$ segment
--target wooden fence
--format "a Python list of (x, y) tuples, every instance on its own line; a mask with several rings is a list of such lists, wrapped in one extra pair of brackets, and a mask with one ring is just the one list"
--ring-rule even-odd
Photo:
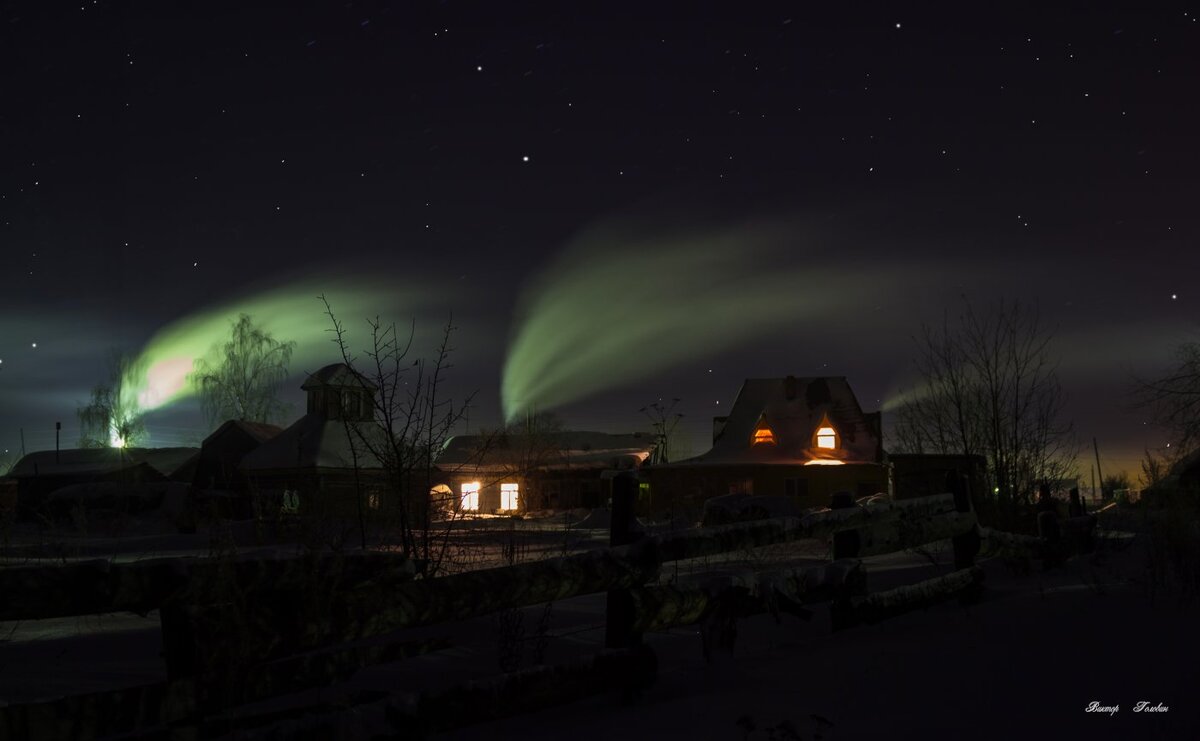
[[(730, 627), (740, 617), (770, 611), (807, 617), (812, 604), (830, 603), (834, 630), (869, 623), (937, 602), (978, 592), (983, 573), (974, 565), (982, 537), (965, 491), (910, 500), (859, 505), (839, 499), (835, 508), (801, 517), (775, 518), (650, 536), (637, 532), (632, 509), (637, 486), (631, 477), (614, 479), (611, 541), (609, 549), (435, 578), (416, 578), (412, 563), (392, 555), (367, 553), (318, 558), (237, 560), (169, 559), (121, 564), (98, 562), (0, 569), (0, 620), (159, 609), (168, 679), (150, 685), (0, 707), (0, 738), (93, 738), (125, 733), (151, 738), (206, 738), (244, 731), (266, 738), (330, 738), (352, 727), (418, 736), (428, 732), (530, 710), (608, 690), (635, 692), (653, 682), (657, 660), (641, 636), (676, 626), (701, 624), (705, 651), (730, 643)], [(302, 715), (245, 708), (251, 703), (342, 682), (360, 669), (447, 647), (448, 638), (407, 639), (395, 632), (600, 592), (608, 592), (604, 652), (563, 666), (544, 666), (434, 692), (393, 692), (328, 707), (308, 703)], [(817, 567), (745, 574), (699, 585), (658, 584), (662, 564), (815, 538), (832, 538), (833, 560)], [(868, 593), (862, 557), (908, 549), (947, 539), (954, 545), (955, 571), (934, 579), (884, 592)], [(1040, 543), (1010, 541), (1006, 548), (1042, 548)]]

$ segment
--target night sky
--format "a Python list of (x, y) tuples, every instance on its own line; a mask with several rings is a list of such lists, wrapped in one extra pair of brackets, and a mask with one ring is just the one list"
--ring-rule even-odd
[[(1136, 470), (1140, 449), (1167, 441), (1128, 397), (1133, 375), (1161, 372), (1175, 343), (1196, 338), (1200, 168), (1200, 8), (1187, 4), (1084, 5), (727, 3), (721, 11), (680, 3), (418, 3), (192, 4), (90, 1), (81, 7), (39, 2), (7, 2), (0, 13), (0, 256), (0, 449), (52, 447), (55, 421), (63, 421), (65, 446), (77, 440), (76, 413), (114, 350), (137, 354), (172, 323), (262, 306), (261, 296), (291, 295), (286, 327), (301, 323), (316, 332), (292, 365), (297, 376), (336, 359), (316, 293), (337, 292), (352, 331), (371, 313), (418, 325), (418, 348), (427, 349), (451, 310), (459, 327), (451, 392), (478, 390), (469, 429), (501, 420), (503, 386), (526, 408), (558, 411), (571, 427), (621, 431), (648, 427), (639, 407), (676, 396), (695, 452), (746, 376), (846, 375), (867, 410), (881, 408), (911, 383), (911, 337), (924, 321), (1002, 297), (1037, 303), (1047, 325), (1057, 329), (1056, 354), (1080, 439), (1098, 438), (1107, 471)], [(195, 444), (209, 431), (193, 399), (150, 412), (149, 445)]]

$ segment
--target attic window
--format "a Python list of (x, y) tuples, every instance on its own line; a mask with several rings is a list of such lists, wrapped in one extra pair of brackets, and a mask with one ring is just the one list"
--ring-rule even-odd
[(830, 422), (827, 416), (824, 416), (814, 436), (814, 447), (827, 450), (836, 450), (838, 447), (838, 434)]
[(772, 430), (768, 427), (762, 426), (755, 430), (752, 442), (752, 445), (758, 446), (756, 445), (768, 444), (772, 445), (776, 444), (776, 439)]

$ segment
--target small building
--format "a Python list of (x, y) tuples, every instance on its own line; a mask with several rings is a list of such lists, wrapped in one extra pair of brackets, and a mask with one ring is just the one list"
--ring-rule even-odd
[(791, 376), (784, 378), (746, 379), (728, 415), (714, 418), (713, 443), (710, 451), (690, 459), (642, 468), (643, 487), (639, 510), (654, 515), (670, 512), (677, 515), (699, 514), (706, 499), (731, 494), (786, 496), (802, 508), (829, 505), (831, 494), (845, 490), (858, 497), (889, 491), (889, 471), (883, 452), (880, 412), (864, 413), (844, 376), (799, 378)]
[(64, 487), (83, 484), (112, 483), (135, 485), (171, 481), (177, 470), (199, 451), (195, 448), (184, 447), (170, 448), (114, 448), (104, 447), (40, 451), (27, 454), (16, 463), (7, 475), (9, 479), (17, 481), (18, 507), (22, 516), (37, 512), (50, 494)]
[(616, 472), (638, 469), (654, 450), (655, 438), (647, 434), (617, 434), (583, 431), (554, 431), (531, 434), (506, 432), (489, 435), (460, 435), (448, 439), (435, 464), (439, 477), (431, 496), (449, 498), (460, 511), (471, 513), (512, 513), (545, 510), (598, 507), (604, 505), (611, 494), (611, 478)]
[(276, 511), (285, 502), (299, 513), (353, 511), (360, 493), (374, 506), (378, 507), (379, 497), (371, 492), (381, 476), (382, 466), (361, 437), (383, 443), (382, 430), (374, 419), (375, 386), (342, 362), (322, 368), (309, 376), (301, 387), (307, 393), (307, 413), (294, 423), (245, 454), (238, 467), (252, 495), (269, 511)]
[(193, 464), (194, 468), (191, 481), (199, 489), (233, 491), (243, 492), (246, 488), (245, 477), (239, 466), (244, 457), (281, 433), (283, 429), (275, 425), (241, 420), (229, 420), (222, 424), (202, 442), (200, 450)]

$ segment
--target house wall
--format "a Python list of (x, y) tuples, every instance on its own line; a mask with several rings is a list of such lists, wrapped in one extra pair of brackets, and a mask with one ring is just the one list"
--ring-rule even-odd
[(638, 506), (640, 515), (660, 517), (668, 514), (688, 516), (701, 514), (706, 499), (733, 493), (790, 497), (802, 508), (828, 506), (832, 493), (847, 490), (857, 497), (889, 491), (889, 467), (883, 464), (863, 463), (834, 466), (774, 465), (731, 465), (646, 467), (641, 470), (641, 481), (650, 486), (641, 488)]
[(370, 510), (386, 510), (395, 506), (395, 497), (390, 497), (381, 472), (374, 470), (360, 470), (357, 483), (353, 470), (308, 468), (288, 471), (278, 470), (251, 473), (247, 478), (252, 508), (257, 516), (271, 518), (280, 512), (285, 491), (297, 492), (299, 499), (299, 514), (320, 517), (357, 518), (359, 505), (357, 498), (361, 490), (364, 504)]
[(608, 481), (601, 480), (602, 469), (573, 469), (568, 471), (543, 471), (525, 475), (510, 475), (488, 471), (475, 472), (459, 471), (443, 474), (435, 483), (447, 485), (452, 491), (457, 501), (461, 497), (462, 483), (480, 482), (479, 513), (495, 513), (501, 511), (501, 483), (517, 483), (519, 487), (518, 512), (558, 509), (590, 508), (603, 506), (608, 498)]

